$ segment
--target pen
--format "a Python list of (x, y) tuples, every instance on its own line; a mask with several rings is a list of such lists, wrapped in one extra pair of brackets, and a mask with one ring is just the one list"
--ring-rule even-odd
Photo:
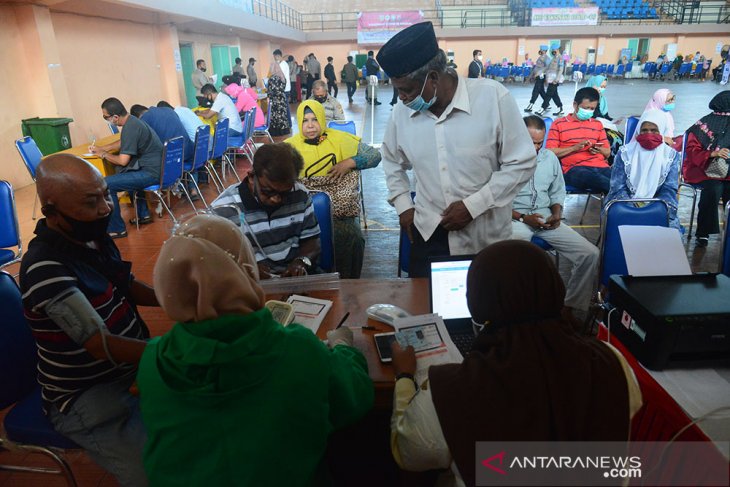
[(349, 310), (343, 317), (335, 329), (337, 329), (341, 327), (350, 315), (350, 314)]

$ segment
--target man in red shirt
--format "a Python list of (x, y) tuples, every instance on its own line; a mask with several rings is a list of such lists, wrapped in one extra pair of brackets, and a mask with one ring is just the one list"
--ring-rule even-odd
[(555, 120), (549, 132), (546, 147), (554, 152), (560, 160), (566, 185), (575, 187), (582, 190), (591, 190), (595, 192), (608, 193), (610, 186), (611, 169), (606, 161), (610, 155), (610, 148), (605, 132), (601, 123), (591, 117), (599, 101), (599, 94), (594, 88), (583, 88), (577, 91), (573, 105), (574, 112), (565, 117)]

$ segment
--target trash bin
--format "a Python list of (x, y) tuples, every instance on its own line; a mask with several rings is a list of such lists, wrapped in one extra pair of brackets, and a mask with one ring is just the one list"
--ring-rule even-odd
[(64, 150), (69, 149), (72, 145), (70, 137), (68, 124), (74, 121), (70, 118), (42, 118), (36, 117), (22, 120), (21, 125), (23, 136), (31, 136), (38, 146), (43, 155), (49, 155)]

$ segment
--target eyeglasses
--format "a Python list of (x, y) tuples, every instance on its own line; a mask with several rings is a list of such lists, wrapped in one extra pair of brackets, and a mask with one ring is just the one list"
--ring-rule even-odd
[(114, 117), (114, 115), (110, 115), (106, 116), (103, 115), (103, 119), (108, 122), (110, 121), (110, 119)]
[(258, 177), (254, 174), (254, 188), (258, 191), (264, 196), (268, 198), (272, 198), (277, 196), (283, 200), (287, 198), (294, 190), (294, 186), (288, 190), (284, 191), (279, 191), (272, 189), (263, 187), (259, 182)]

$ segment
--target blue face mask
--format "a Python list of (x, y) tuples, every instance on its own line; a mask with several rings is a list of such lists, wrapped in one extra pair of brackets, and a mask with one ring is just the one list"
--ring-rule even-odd
[(671, 103), (669, 104), (665, 104), (663, 108), (663, 111), (667, 112), (672, 111), (675, 107), (675, 103)]
[(434, 92), (434, 95), (431, 100), (427, 102), (423, 99), (422, 95), (425, 88), (425, 85), (429, 78), (427, 77), (422, 87), (420, 94), (411, 101), (404, 105), (413, 110), (422, 112), (427, 110), (437, 101), (436, 92)]
[(584, 121), (588, 120), (593, 117), (594, 111), (594, 110), (585, 109), (580, 107), (579, 106), (576, 116), (579, 120)]

